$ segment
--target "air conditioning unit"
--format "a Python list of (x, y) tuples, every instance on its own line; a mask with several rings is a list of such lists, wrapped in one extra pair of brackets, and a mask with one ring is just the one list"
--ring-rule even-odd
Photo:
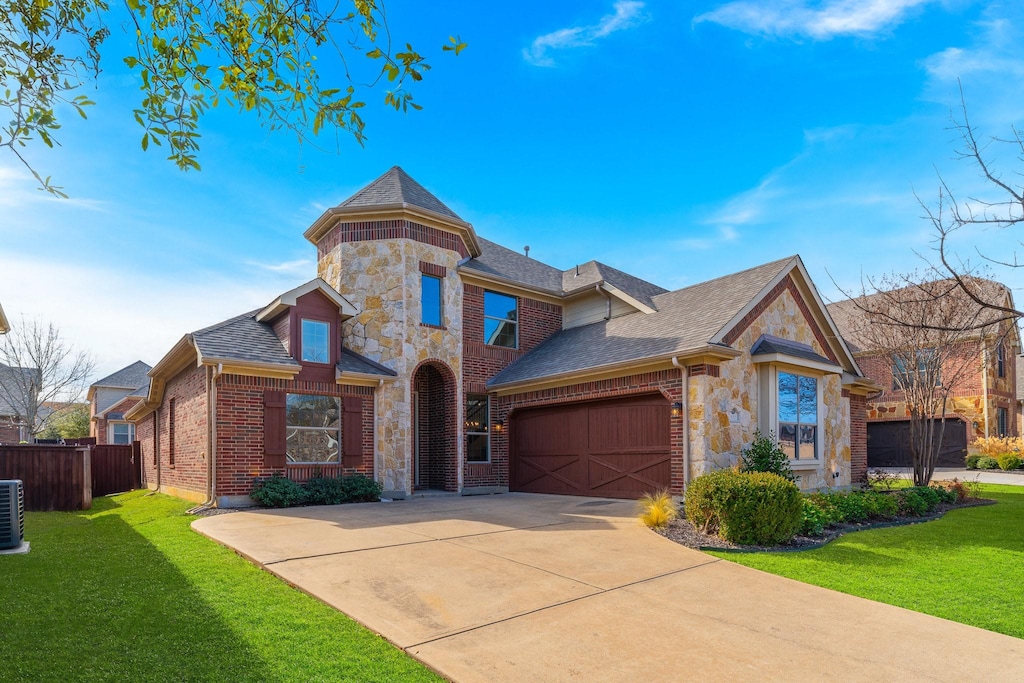
[(20, 547), (23, 541), (24, 533), (24, 488), (22, 480), (0, 480), (0, 550)]

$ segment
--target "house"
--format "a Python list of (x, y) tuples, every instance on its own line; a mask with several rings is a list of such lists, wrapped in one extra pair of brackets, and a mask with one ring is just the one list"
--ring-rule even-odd
[(0, 336), (9, 332), (10, 328), (9, 322), (3, 310), (2, 305), (0, 305)]
[(135, 426), (124, 417), (125, 412), (144, 400), (148, 392), (150, 379), (147, 374), (153, 367), (139, 360), (89, 385), (86, 398), (89, 405), (90, 425), (90, 437), (96, 438), (96, 444), (131, 444), (135, 439)]
[[(1018, 330), (1013, 320), (1002, 320), (1002, 314), (983, 310), (946, 279), (915, 285), (915, 296), (919, 289), (945, 293), (938, 314), (948, 312), (949, 320), (963, 325), (963, 330), (948, 336), (950, 350), (939, 360), (936, 388), (949, 391), (943, 414), (942, 444), (935, 463), (940, 467), (962, 467), (968, 447), (976, 438), (992, 436), (1015, 436), (1019, 434), (1016, 416), (1018, 384), (1017, 354), (1020, 348)], [(905, 360), (895, 357), (891, 349), (879, 349), (874, 337), (863, 332), (872, 321), (869, 314), (886, 294), (877, 294), (829, 304), (828, 309), (865, 374), (878, 384), (880, 391), (869, 397), (867, 408), (868, 466), (907, 466), (911, 464), (909, 448), (910, 410), (898, 376), (913, 372)], [(1000, 283), (975, 279), (987, 299), (1012, 310), (1014, 305), (1011, 291)], [(987, 314), (995, 321), (990, 325), (976, 326)], [(931, 351), (923, 348), (914, 351), (919, 354)]]
[(489, 241), (397, 166), (342, 203), (329, 209), (304, 232), (318, 254), (318, 277), (256, 309), (184, 336), (148, 373), (151, 381), (145, 400), (126, 412), (142, 445), (146, 482), (164, 491), (225, 506), (247, 504), (254, 478), (280, 474), (301, 481), (315, 473), (365, 473), (381, 481), (388, 496), (403, 497), (425, 489), (470, 494), (511, 491), (628, 497), (664, 487), (678, 494), (694, 476), (734, 464), (757, 430), (778, 434), (804, 489), (847, 485), (866, 476), (865, 400), (873, 388), (840, 336), (799, 257), (794, 256), (672, 292), (596, 261), (561, 270)]
[(35, 368), (13, 367), (0, 363), (0, 444), (15, 444), (32, 440), (32, 430), (25, 417), (28, 404), (33, 403), (38, 393), (38, 380), (39, 372)]

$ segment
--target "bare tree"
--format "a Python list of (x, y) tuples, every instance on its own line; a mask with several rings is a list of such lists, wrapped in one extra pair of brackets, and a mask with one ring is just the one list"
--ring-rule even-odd
[(76, 349), (63, 339), (58, 328), (52, 323), (45, 324), (35, 320), (27, 321), (22, 317), (19, 324), (14, 326), (8, 334), (0, 337), (0, 399), (14, 410), (16, 416), (27, 428), (31, 435), (38, 434), (48, 426), (53, 412), (46, 408), (46, 404), (75, 402), (80, 399), (94, 370), (94, 362), (90, 355)]
[[(982, 370), (982, 354), (999, 340), (1007, 325), (1000, 325), (1002, 314), (988, 308), (963, 292), (956, 279), (940, 278), (935, 270), (922, 274), (890, 275), (877, 280), (864, 280), (860, 296), (831, 305), (829, 309), (866, 373), (885, 388), (870, 400), (874, 405), (897, 406), (896, 414), (909, 418), (909, 448), (912, 458), (915, 485), (927, 485), (933, 475), (937, 457), (941, 449), (951, 405), (950, 394), (969, 376)], [(1006, 288), (997, 283), (965, 277), (964, 281), (986, 301), (1006, 301)]]
[[(957, 253), (951, 243), (956, 235), (975, 229), (1008, 229), (1024, 224), (1024, 185), (1021, 181), (1022, 170), (1003, 171), (996, 165), (997, 151), (1008, 151), (1015, 159), (1020, 169), (1024, 169), (1024, 135), (1016, 126), (1011, 126), (1009, 137), (981, 136), (970, 119), (962, 85), (960, 86), (960, 114), (953, 117), (953, 128), (961, 139), (961, 146), (956, 151), (956, 158), (974, 166), (983, 180), (985, 196), (970, 194), (961, 200), (940, 174), (937, 201), (932, 206), (918, 198), (936, 233), (937, 269), (953, 281), (962, 292), (981, 307), (999, 313), (1004, 320), (1016, 320), (1024, 315), (1023, 311), (1005, 301), (990, 300), (985, 297), (992, 293), (980, 285), (992, 269), (1014, 269), (1024, 267), (1015, 252), (996, 255), (974, 248), (974, 261)], [(1020, 247), (1024, 243), (1017, 238), (1016, 243)]]

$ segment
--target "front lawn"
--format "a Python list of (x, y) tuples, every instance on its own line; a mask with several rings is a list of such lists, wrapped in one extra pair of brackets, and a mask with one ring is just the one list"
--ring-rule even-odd
[(999, 501), (996, 505), (949, 511), (941, 520), (912, 525), (851, 533), (819, 549), (800, 552), (753, 553), (749, 554), (714, 552), (710, 554), (754, 568), (828, 588), (1010, 635), (1024, 639), (1024, 486), (982, 485), (981, 496)]
[(4, 652), (2, 680), (37, 681), (49, 680), (284, 681), (402, 681), (441, 680), (425, 667), (347, 617), (295, 589), (190, 529), (194, 517), (183, 514), (192, 504), (171, 497), (136, 492), (94, 500), (93, 510), (77, 513), (27, 513), (26, 536), (32, 547), (28, 555), (0, 556), (0, 652)]

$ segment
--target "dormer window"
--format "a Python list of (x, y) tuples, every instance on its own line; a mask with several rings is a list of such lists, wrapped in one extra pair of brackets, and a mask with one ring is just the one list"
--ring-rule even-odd
[(322, 364), (329, 364), (331, 356), (330, 351), (330, 325), (326, 322), (313, 320), (301, 319), (301, 361)]

